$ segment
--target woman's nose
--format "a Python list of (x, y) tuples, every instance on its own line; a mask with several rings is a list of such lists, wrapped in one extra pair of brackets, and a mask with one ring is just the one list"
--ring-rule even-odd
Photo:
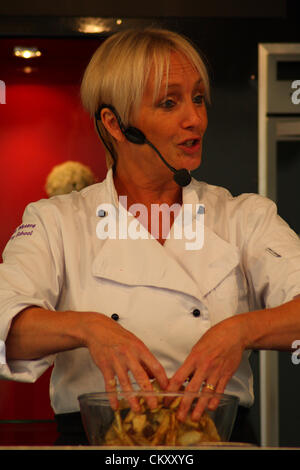
[(192, 128), (197, 127), (203, 124), (204, 117), (203, 116), (203, 110), (202, 108), (204, 105), (200, 107), (199, 105), (195, 105), (193, 102), (188, 104), (184, 107), (182, 121), (182, 126), (185, 128), (194, 127)]

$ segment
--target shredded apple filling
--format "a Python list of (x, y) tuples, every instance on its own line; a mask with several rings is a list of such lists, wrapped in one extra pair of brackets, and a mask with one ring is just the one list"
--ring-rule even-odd
[(176, 416), (176, 411), (178, 408), (182, 397), (180, 396), (175, 398), (169, 406), (165, 405), (162, 397), (158, 397), (159, 402), (157, 408), (151, 410), (147, 405), (143, 396), (139, 400), (141, 410), (137, 413), (130, 409), (124, 401), (121, 401), (119, 409), (115, 413), (114, 420), (106, 434), (104, 440), (104, 445), (115, 446), (191, 446), (206, 442), (216, 442), (221, 440), (213, 421), (205, 411), (198, 422), (192, 421), (190, 412), (184, 422), (179, 421)]

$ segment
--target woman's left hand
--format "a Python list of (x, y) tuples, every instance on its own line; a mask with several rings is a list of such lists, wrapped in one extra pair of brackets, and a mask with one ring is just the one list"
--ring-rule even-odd
[[(198, 392), (201, 388), (206, 392), (204, 397), (199, 399), (192, 413), (192, 419), (195, 420), (199, 419), (205, 408), (213, 409), (217, 407), (219, 401), (218, 397), (212, 397), (213, 392), (223, 393), (228, 382), (239, 366), (246, 343), (245, 339), (247, 330), (242, 315), (226, 319), (210, 328), (194, 346), (186, 359), (170, 380), (166, 391), (176, 392), (181, 388), (185, 381), (190, 380), (185, 389), (188, 392)], [(190, 408), (193, 399), (186, 394), (183, 398), (180, 405), (177, 416), (179, 420), (184, 420)]]

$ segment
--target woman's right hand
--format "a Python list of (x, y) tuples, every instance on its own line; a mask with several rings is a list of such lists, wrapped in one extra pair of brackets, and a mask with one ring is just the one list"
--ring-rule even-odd
[[(104, 315), (95, 313), (96, 314), (86, 315), (84, 323), (85, 345), (88, 349), (93, 360), (102, 373), (105, 381), (105, 388), (107, 392), (112, 392), (116, 390), (116, 377), (123, 391), (132, 391), (133, 389), (128, 373), (131, 373), (140, 389), (144, 391), (154, 391), (151, 382), (152, 377), (156, 379), (161, 389), (165, 389), (169, 383), (164, 369), (160, 363), (141, 340), (132, 333), (110, 318)], [(139, 411), (139, 404), (137, 398), (130, 399), (131, 408), (135, 411)], [(149, 407), (153, 408), (157, 406), (157, 402), (154, 396), (150, 395), (148, 401)], [(112, 399), (111, 404), (115, 409), (117, 406), (117, 401)]]
[[(131, 372), (139, 388), (146, 391), (152, 391), (151, 378), (155, 378), (162, 389), (167, 388), (168, 382), (166, 374), (162, 366), (141, 340), (110, 318), (100, 313), (93, 312), (67, 311), (62, 312), (46, 310), (39, 307), (32, 306), (23, 310), (13, 319), (6, 342), (6, 354), (8, 359), (33, 360), (53, 354), (82, 347), (88, 348), (91, 357), (104, 376), (106, 392), (110, 392), (116, 389), (116, 377), (123, 391), (129, 391), (133, 389), (128, 373)], [(148, 399), (149, 406), (156, 407), (156, 401), (153, 396)], [(131, 400), (132, 408), (138, 410), (138, 400)]]

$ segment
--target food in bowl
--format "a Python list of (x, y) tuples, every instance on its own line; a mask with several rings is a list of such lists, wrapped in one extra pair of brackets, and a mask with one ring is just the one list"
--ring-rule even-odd
[[(186, 392), (182, 391), (174, 393), (161, 391), (145, 392), (140, 391), (128, 392), (117, 391), (109, 393), (102, 392), (84, 394), (78, 397), (83, 424), (90, 444), (97, 446), (142, 446), (146, 447), (161, 446), (179, 447), (200, 446), (204, 443), (216, 443), (225, 442), (229, 440), (236, 416), (239, 399), (231, 395), (211, 393), (207, 394), (201, 392), (192, 394), (193, 403), (183, 423), (178, 420), (176, 414), (181, 400)], [(196, 402), (201, 399), (208, 402), (210, 398), (218, 398), (219, 404), (217, 408), (212, 411), (206, 408), (199, 421), (193, 421), (190, 416)], [(140, 412), (134, 412), (129, 404), (133, 397), (138, 398), (140, 405)], [(156, 397), (158, 404), (154, 410), (148, 406), (148, 396)], [(114, 411), (109, 404), (112, 397), (118, 399), (119, 408)]]
[(199, 444), (201, 442), (216, 442), (221, 440), (213, 420), (205, 412), (197, 422), (191, 420), (191, 414), (190, 412), (184, 422), (180, 422), (176, 416), (176, 412), (179, 406), (182, 397), (178, 396), (169, 406), (165, 406), (163, 402), (163, 397), (160, 397), (158, 407), (153, 410), (148, 407), (143, 397), (139, 399), (141, 411), (137, 413), (132, 410), (128, 410), (128, 405), (123, 404), (125, 411), (127, 408), (127, 414), (122, 418), (121, 414), (122, 408), (115, 411), (115, 417), (113, 422), (104, 437), (104, 445), (117, 446), (190, 446)]

